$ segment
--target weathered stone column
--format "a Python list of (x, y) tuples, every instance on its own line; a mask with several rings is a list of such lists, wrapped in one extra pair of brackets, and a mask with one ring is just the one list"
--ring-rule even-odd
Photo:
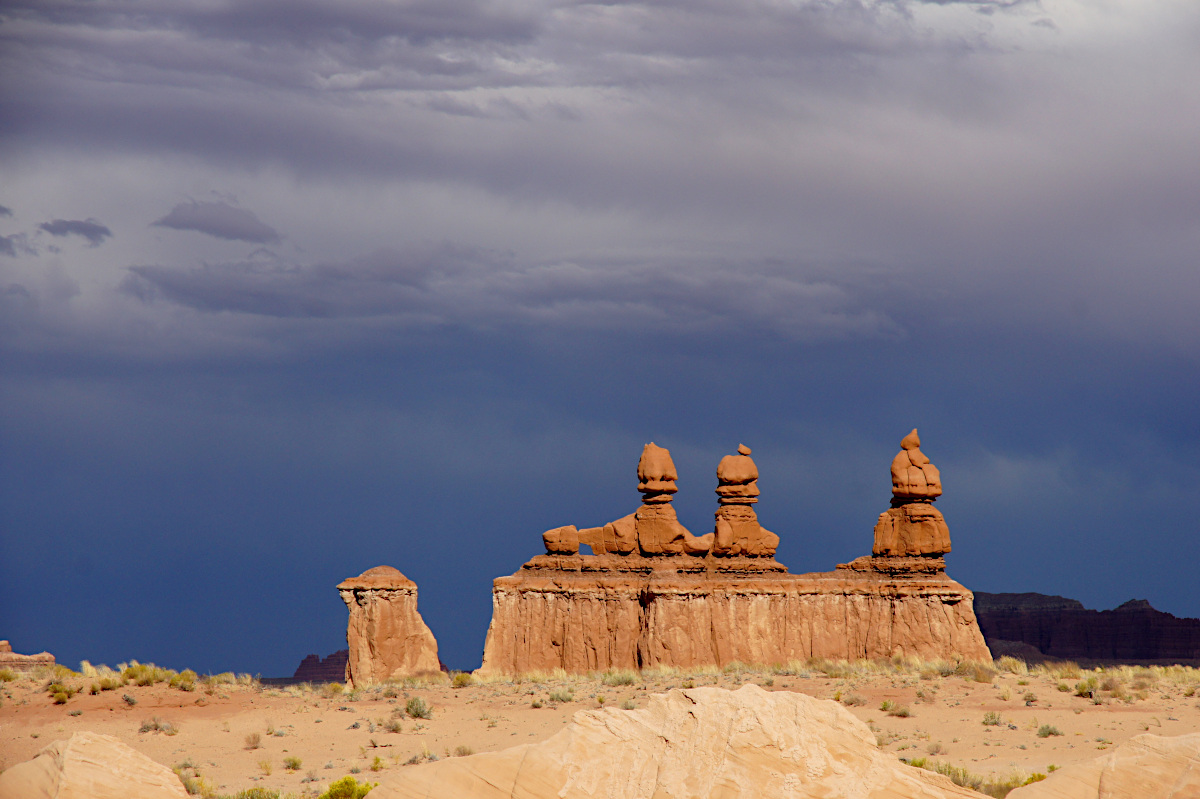
[(417, 610), (417, 585), (391, 566), (378, 566), (339, 584), (338, 590), (350, 613), (347, 630), (348, 658), (345, 677), (348, 683), (359, 686), (441, 670), (436, 640)]

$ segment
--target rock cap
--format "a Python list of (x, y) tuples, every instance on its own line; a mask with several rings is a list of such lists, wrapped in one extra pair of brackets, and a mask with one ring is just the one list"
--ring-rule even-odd
[(387, 565), (382, 565), (369, 569), (356, 577), (348, 578), (337, 586), (337, 590), (375, 589), (416, 589), (416, 584), (395, 568)]

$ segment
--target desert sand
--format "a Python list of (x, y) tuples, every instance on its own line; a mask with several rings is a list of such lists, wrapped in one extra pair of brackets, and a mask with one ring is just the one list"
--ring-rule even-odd
[[(186, 691), (165, 681), (142, 686), (132, 683), (89, 694), (97, 676), (59, 674), (61, 686), (80, 690), (58, 705), (46, 688), (56, 675), (49, 669), (14, 676), (0, 687), (0, 766), (6, 768), (30, 758), (47, 745), (82, 730), (112, 735), (166, 767), (182, 766), (200, 793), (229, 796), (257, 786), (297, 796), (316, 796), (343, 775), (374, 781), (428, 759), (497, 750), (545, 739), (562, 728), (578, 710), (600, 707), (644, 707), (650, 694), (678, 687), (759, 685), (769, 691), (793, 691), (837, 701), (871, 726), (882, 751), (903, 759), (950, 764), (986, 781), (1017, 783), (1032, 775), (1093, 758), (1143, 731), (1168, 736), (1200, 731), (1200, 671), (1176, 667), (1124, 667), (1088, 672), (1068, 663), (1024, 670), (1022, 663), (1004, 658), (996, 667), (912, 661), (840, 663), (820, 661), (774, 668), (730, 667), (723, 670), (620, 672), (583, 676), (560, 674), (480, 681), (461, 675), (456, 688), (449, 678), (403, 681), (350, 691), (339, 684), (276, 687), (243, 680), (198, 678)], [(431, 718), (414, 718), (405, 711), (410, 699), (423, 700)], [(299, 761), (297, 768), (287, 768), (289, 757)]]

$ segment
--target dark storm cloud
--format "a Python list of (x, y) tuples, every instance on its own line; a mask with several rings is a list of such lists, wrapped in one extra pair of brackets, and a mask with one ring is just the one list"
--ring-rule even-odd
[(155, 226), (196, 231), (222, 239), (255, 243), (278, 243), (281, 237), (273, 228), (262, 222), (252, 211), (232, 206), (222, 201), (210, 202), (195, 201), (177, 204), (168, 214), (152, 223)]
[(13, 211), (9, 208), (0, 204), (0, 217), (13, 217)]
[(16, 257), (17, 246), (16, 235), (11, 236), (0, 236), (0, 254), (6, 255), (12, 257)]
[(227, 311), (266, 317), (329, 318), (392, 317), (401, 322), (420, 325), (451, 325), (476, 329), (621, 330), (647, 335), (769, 330), (790, 338), (895, 337), (902, 329), (879, 310), (863, 306), (847, 285), (825, 278), (799, 276), (777, 264), (716, 262), (680, 264), (618, 261), (521, 262), (503, 253), (444, 246), (422, 250), (382, 251), (343, 263), (306, 266), (276, 260), (206, 265), (199, 267), (133, 266), (121, 289), (147, 303), (159, 298), (203, 312)]
[(80, 236), (86, 239), (92, 247), (98, 246), (113, 235), (111, 230), (94, 219), (82, 220), (74, 220), (54, 219), (54, 220), (40, 224), (39, 229), (55, 237), (64, 237), (72, 235)]

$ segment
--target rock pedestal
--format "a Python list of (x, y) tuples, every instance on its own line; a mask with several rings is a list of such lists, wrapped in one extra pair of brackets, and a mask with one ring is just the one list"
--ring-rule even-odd
[[(972, 593), (946, 576), (944, 559), (917, 546), (920, 555), (865, 557), (830, 572), (794, 575), (772, 558), (779, 538), (760, 526), (751, 504), (758, 499), (757, 472), (746, 448), (724, 459), (718, 473), (721, 505), (710, 547), (704, 554), (624, 552), (604, 546), (597, 555), (578, 555), (579, 540), (618, 541), (630, 517), (590, 531), (559, 527), (543, 536), (549, 553), (532, 558), (516, 574), (494, 580), (493, 613), (480, 672), (510, 674), (559, 668), (575, 673), (629, 668), (723, 666), (733, 662), (776, 663), (813, 658), (850, 659), (913, 656), (925, 658), (991, 659), (972, 609)], [(633, 526), (640, 540), (641, 524)]]
[(359, 686), (441, 671), (436, 640), (417, 610), (417, 586), (396, 569), (388, 566), (378, 566), (339, 584), (337, 589), (350, 612), (347, 633), (348, 657), (344, 676), (348, 683)]

